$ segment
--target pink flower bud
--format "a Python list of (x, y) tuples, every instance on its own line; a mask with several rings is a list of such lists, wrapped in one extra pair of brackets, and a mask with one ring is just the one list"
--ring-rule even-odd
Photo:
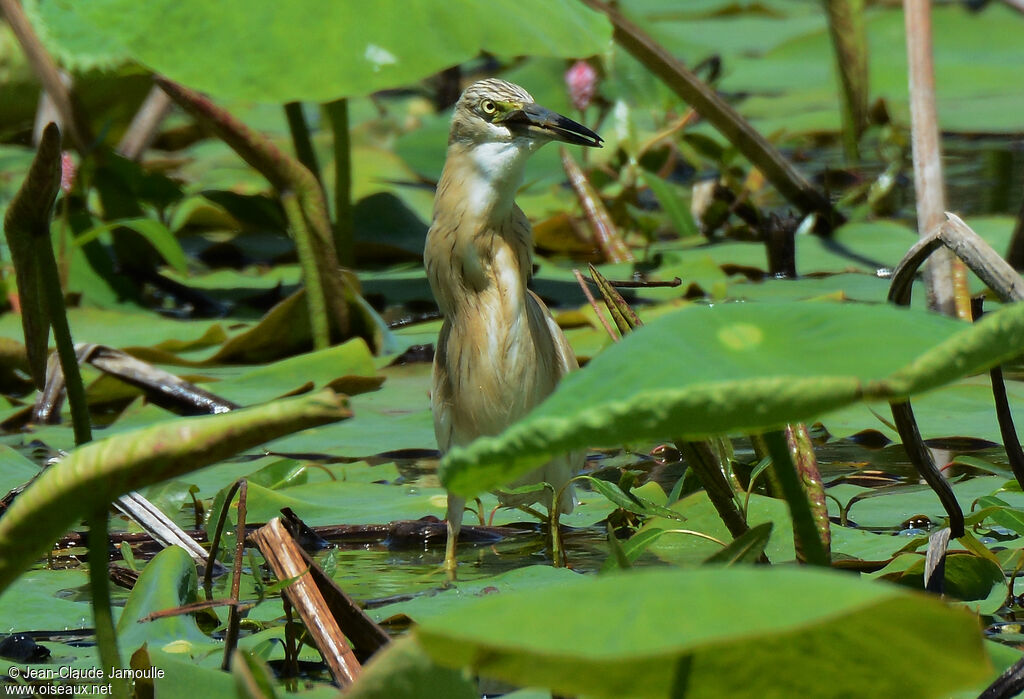
[(565, 75), (566, 83), (570, 98), (574, 106), (582, 111), (591, 103), (596, 91), (598, 75), (596, 70), (588, 62), (580, 60), (575, 62)]
[(61, 161), (61, 181), (60, 186), (65, 195), (69, 194), (74, 184), (77, 169), (74, 161), (69, 151), (63, 151)]

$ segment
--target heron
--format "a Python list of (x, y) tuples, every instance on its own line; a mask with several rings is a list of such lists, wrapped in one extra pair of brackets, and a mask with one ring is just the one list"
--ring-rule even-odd
[[(435, 350), (431, 402), (436, 439), (442, 453), (485, 435), (497, 435), (547, 397), (565, 374), (579, 367), (568, 341), (541, 299), (526, 287), (532, 273), (533, 238), (530, 223), (515, 201), (528, 157), (550, 141), (601, 148), (602, 138), (585, 126), (539, 105), (523, 87), (493, 77), (470, 84), (456, 103), (449, 136), (446, 159), (435, 197), (432, 224), (427, 235), (424, 258), (429, 283), (444, 319)], [(552, 461), (508, 486), (511, 490), (531, 483), (549, 483), (553, 488), (523, 494), (497, 493), (502, 505), (525, 505), (536, 502), (571, 513), (576, 501), (570, 481), (582, 464), (583, 454), (572, 454)], [(445, 568), (453, 577), (456, 566), (456, 544), (466, 504), (464, 499), (449, 493), (447, 500), (447, 536)]]

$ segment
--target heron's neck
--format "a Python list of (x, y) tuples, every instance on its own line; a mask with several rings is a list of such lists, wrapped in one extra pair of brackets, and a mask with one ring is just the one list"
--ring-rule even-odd
[(453, 190), (454, 197), (447, 198), (446, 206), (456, 209), (482, 222), (497, 223), (505, 220), (511, 213), (515, 195), (522, 183), (525, 163), (538, 144), (525, 139), (517, 139), (509, 142), (487, 142), (475, 143), (453, 142), (449, 147), (441, 184)]
[(536, 145), (524, 141), (469, 144), (457, 142), (451, 143), (435, 199), (434, 217), (425, 252), (428, 275), (442, 309), (448, 316), (472, 307), (481, 308), (486, 305), (472, 299), (476, 296), (487, 296), (508, 310), (524, 307), (527, 281), (532, 266), (532, 235), (528, 224), (514, 202), (515, 194), (522, 181), (525, 162)]

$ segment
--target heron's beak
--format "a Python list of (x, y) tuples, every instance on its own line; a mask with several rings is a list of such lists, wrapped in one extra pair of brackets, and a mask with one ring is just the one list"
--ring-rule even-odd
[(526, 132), (541, 135), (545, 135), (550, 138), (572, 144), (594, 147), (602, 147), (603, 139), (596, 133), (584, 126), (560, 114), (536, 104), (528, 104), (510, 113), (502, 120), (510, 126), (515, 125), (525, 127)]

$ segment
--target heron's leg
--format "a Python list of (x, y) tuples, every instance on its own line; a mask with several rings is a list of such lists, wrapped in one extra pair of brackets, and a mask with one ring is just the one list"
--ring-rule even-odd
[(461, 527), (465, 506), (465, 499), (449, 494), (447, 500), (447, 537), (444, 567), (450, 579), (454, 579), (457, 566), (456, 553), (457, 538)]

